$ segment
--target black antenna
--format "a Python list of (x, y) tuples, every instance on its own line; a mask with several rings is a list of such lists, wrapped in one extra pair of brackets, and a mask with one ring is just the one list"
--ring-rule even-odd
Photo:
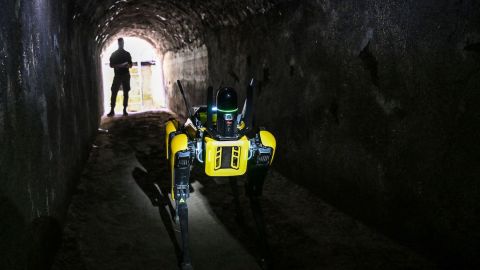
[(213, 87), (209, 86), (207, 90), (207, 118), (206, 127), (209, 131), (210, 130), (212, 129), (212, 125), (213, 111), (212, 112), (213, 106)]
[(253, 99), (254, 81), (253, 77), (247, 87), (247, 95), (243, 110), (244, 118), (245, 119), (246, 131), (252, 128), (253, 107)]
[(183, 87), (180, 81), (181, 80), (177, 80), (177, 83), (179, 87), (181, 93), (187, 109), (187, 111), (189, 115), (189, 117), (192, 117), (193, 116), (191, 110), (191, 109), (188, 103), (184, 92)]

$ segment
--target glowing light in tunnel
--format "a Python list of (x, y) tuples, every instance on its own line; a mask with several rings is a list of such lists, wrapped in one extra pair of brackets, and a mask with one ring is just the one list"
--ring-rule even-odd
[[(131, 54), (132, 58), (133, 66), (130, 70), (131, 78), (131, 89), (129, 92), (129, 102), (128, 111), (132, 112), (136, 112), (161, 109), (165, 107), (165, 96), (163, 84), (163, 75), (162, 58), (151, 44), (142, 38), (134, 37), (124, 37), (124, 48)], [(109, 59), (112, 53), (118, 49), (117, 41), (115, 38), (111, 43), (104, 47), (101, 57), (103, 80), (104, 104), (104, 112), (108, 113), (110, 109), (111, 85), (113, 81), (114, 71), (109, 65)], [(116, 112), (119, 113), (123, 108), (123, 92), (122, 89), (118, 92), (116, 103)]]
[(217, 108), (217, 111), (225, 113), (230, 113), (239, 111), (237, 110), (239, 109), (227, 110), (222, 110)]

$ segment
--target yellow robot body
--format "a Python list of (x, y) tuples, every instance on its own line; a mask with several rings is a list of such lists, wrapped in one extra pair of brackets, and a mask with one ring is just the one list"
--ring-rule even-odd
[(246, 136), (244, 136), (238, 140), (230, 141), (218, 141), (208, 137), (205, 137), (205, 158), (204, 162), (205, 168), (205, 173), (209, 176), (217, 177), (232, 176), (237, 176), (245, 174), (247, 167), (250, 143)]
[(165, 138), (166, 142), (165, 147), (166, 153), (166, 157), (168, 160), (170, 155), (169, 152), (169, 147), (170, 141), (172, 138), (171, 136), (177, 131), (178, 127), (178, 121), (176, 120), (168, 120), (166, 124), (166, 134)]
[(273, 152), (269, 163), (270, 165), (272, 164), (275, 153), (276, 147), (276, 140), (272, 133), (268, 132), (270, 131), (261, 130), (259, 133), (260, 139), (262, 144), (265, 146), (272, 148)]
[(176, 156), (176, 154), (182, 151), (187, 151), (188, 149), (188, 138), (186, 134), (178, 134), (180, 135), (175, 135), (171, 141), (170, 150), (171, 155), (170, 155), (169, 159), (170, 163), (171, 177), (172, 188), (171, 193), (172, 199), (176, 200), (175, 199), (174, 184), (175, 186), (175, 162), (177, 161)]

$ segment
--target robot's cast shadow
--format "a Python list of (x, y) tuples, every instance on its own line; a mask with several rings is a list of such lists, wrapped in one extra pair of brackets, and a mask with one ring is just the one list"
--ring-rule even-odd
[(176, 235), (175, 229), (173, 221), (175, 217), (175, 210), (171, 202), (167, 196), (168, 196), (165, 188), (160, 186), (152, 180), (152, 175), (137, 167), (132, 173), (132, 175), (135, 181), (140, 188), (150, 200), (153, 206), (158, 207), (159, 214), (167, 232), (172, 243), (174, 247), (177, 260), (180, 264), (181, 258), (181, 249), (177, 240)]

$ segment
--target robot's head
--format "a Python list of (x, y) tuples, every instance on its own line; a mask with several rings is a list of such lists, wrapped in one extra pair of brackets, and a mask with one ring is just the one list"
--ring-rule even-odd
[(237, 99), (237, 95), (234, 89), (228, 87), (224, 87), (219, 89), (216, 99), (217, 111), (217, 131), (220, 135), (229, 137), (233, 137), (237, 130), (237, 122), (236, 124), (238, 108)]

